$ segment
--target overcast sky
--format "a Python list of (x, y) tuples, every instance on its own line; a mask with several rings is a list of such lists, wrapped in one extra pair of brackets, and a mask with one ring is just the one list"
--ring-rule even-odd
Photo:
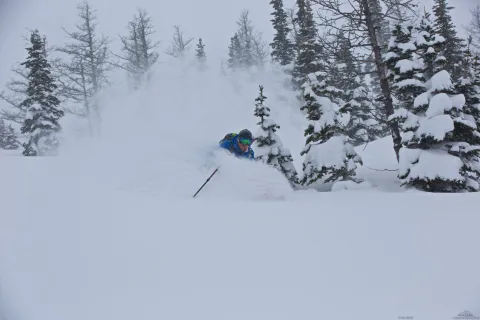
[[(249, 9), (251, 18), (258, 30), (263, 33), (265, 40), (270, 41), (273, 33), (270, 21), (271, 7), (268, 0), (134, 0), (89, 0), (97, 12), (99, 20), (99, 29), (114, 40), (113, 49), (118, 47), (118, 34), (125, 32), (127, 23), (132, 17), (137, 7), (145, 7), (151, 15), (158, 32), (157, 37), (161, 41), (162, 51), (168, 47), (174, 25), (179, 24), (184, 31), (186, 37), (202, 37), (206, 46), (207, 54), (212, 59), (226, 58), (230, 38), (236, 30), (236, 21), (242, 9)], [(62, 25), (71, 31), (76, 21), (76, 0), (0, 0), (0, 89), (11, 76), (10, 69), (13, 64), (25, 58), (25, 43), (22, 37), (28, 35), (28, 29), (39, 28), (41, 32), (47, 35), (50, 44), (57, 44), (64, 43), (66, 39), (65, 35), (60, 29)], [(469, 12), (479, 0), (454, 0), (455, 8), (453, 18), (459, 30), (463, 32), (462, 25), (466, 24), (470, 18)], [(292, 7), (296, 0), (284, 0), (286, 7)], [(424, 0), (426, 6), (430, 8), (433, 0)]]

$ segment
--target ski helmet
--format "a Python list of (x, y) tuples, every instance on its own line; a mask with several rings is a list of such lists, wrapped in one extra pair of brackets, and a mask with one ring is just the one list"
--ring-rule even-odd
[(247, 129), (244, 129), (240, 131), (238, 135), (240, 139), (241, 138), (244, 138), (254, 140), (253, 137), (252, 133)]

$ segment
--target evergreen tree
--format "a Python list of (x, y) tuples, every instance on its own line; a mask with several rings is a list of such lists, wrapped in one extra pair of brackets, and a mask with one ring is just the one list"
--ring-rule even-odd
[(379, 130), (378, 131), (378, 137), (384, 137), (392, 133), (388, 123), (388, 117), (386, 116), (385, 105), (385, 101), (381, 87), (379, 78), (377, 72), (375, 63), (374, 56), (370, 56), (362, 67), (364, 73), (369, 75), (368, 79), (364, 79), (365, 87), (365, 94), (368, 100), (371, 104), (371, 108), (370, 113), (371, 117), (378, 123)]
[(267, 98), (263, 93), (263, 86), (259, 86), (260, 90), (259, 96), (255, 99), (256, 103), (256, 107), (254, 113), (256, 117), (260, 118), (258, 123), (259, 127), (258, 133), (254, 136), (256, 137), (255, 142), (257, 144), (256, 151), (256, 160), (260, 160), (276, 168), (285, 175), (292, 187), (297, 187), (298, 183), (298, 175), (293, 163), (293, 159), (289, 150), (283, 147), (283, 144), (276, 132), (280, 127), (270, 116), (270, 108), (266, 105), (265, 101)]
[(229, 69), (233, 69), (234, 70), (241, 67), (241, 63), (242, 49), (238, 34), (237, 33), (231, 38), (231, 42), (229, 48), (229, 58), (227, 61), (227, 65)]
[(410, 24), (397, 24), (392, 34), (388, 48), (388, 52), (385, 59), (388, 69), (387, 75), (392, 85), (392, 90), (399, 103), (399, 107), (409, 110), (412, 109), (414, 100), (417, 96), (425, 91), (425, 80), (423, 76), (423, 64), (418, 58), (416, 54), (417, 50), (413, 33), (414, 26)]
[(451, 17), (450, 12), (454, 7), (448, 5), (447, 0), (434, 0), (433, 11), (435, 16), (434, 29), (436, 33), (440, 35), (446, 40), (443, 44), (442, 50), (442, 54), (446, 60), (445, 70), (451, 74), (453, 80), (456, 81), (460, 77), (461, 71), (460, 60), (462, 62), (463, 52), (465, 45), (464, 41), (458, 37)]
[(341, 98), (338, 102), (341, 108), (343, 114), (348, 114), (348, 118), (345, 118), (344, 132), (350, 138), (353, 145), (356, 146), (375, 139), (380, 134), (380, 127), (378, 121), (372, 118), (371, 112), (374, 107), (369, 98), (367, 89), (363, 79), (359, 75), (361, 70), (356, 63), (350, 44), (343, 32), (339, 32), (336, 39), (338, 45), (338, 49), (335, 53), (335, 58), (332, 64), (333, 68), (329, 73), (333, 79), (332, 86), (341, 89), (340, 94)]
[(197, 59), (199, 63), (199, 66), (200, 70), (204, 70), (206, 66), (206, 59), (205, 46), (203, 43), (202, 38), (199, 38), (197, 45), (196, 54)]
[(404, 133), (403, 138), (403, 147), (400, 153), (400, 166), (399, 177), (404, 185), (426, 191), (437, 192), (479, 191), (480, 167), (478, 163), (480, 158), (480, 136), (474, 118), (467, 113), (469, 109), (465, 105), (466, 100), (464, 95), (457, 92), (450, 75), (442, 66), (445, 59), (434, 59), (440, 62), (435, 68), (436, 74), (429, 80), (425, 92), (416, 97), (412, 110), (399, 109), (391, 119), (400, 119)]
[(293, 83), (296, 88), (300, 88), (301, 86), (307, 79), (308, 74), (314, 73), (318, 71), (322, 71), (320, 58), (322, 50), (316, 39), (317, 31), (313, 17), (311, 5), (309, 0), (297, 0), (297, 9), (296, 23), (298, 26), (297, 44), (298, 48), (298, 54), (295, 61), (292, 76), (293, 74)]
[(275, 34), (272, 42), (270, 45), (273, 49), (271, 53), (272, 60), (278, 63), (283, 66), (290, 64), (293, 60), (294, 56), (294, 48), (293, 44), (289, 38), (290, 29), (287, 18), (288, 18), (283, 6), (283, 0), (271, 0), (270, 3), (273, 7), (274, 10), (272, 14), (273, 18), (271, 21), (275, 30)]
[(57, 87), (51, 75), (51, 65), (47, 60), (43, 42), (38, 30), (35, 30), (30, 37), (31, 46), (27, 48), (28, 56), (27, 60), (21, 64), (29, 70), (28, 77), (27, 97), (21, 104), (27, 111), (27, 115), (20, 131), (28, 136), (28, 142), (23, 144), (24, 150), (22, 154), (26, 156), (49, 155), (54, 154), (59, 144), (56, 134), (62, 129), (59, 123), (60, 118), (64, 116), (64, 112), (60, 107), (60, 101), (53, 93)]
[(382, 121), (384, 125), (389, 127), (393, 141), (393, 148), (398, 159), (401, 146), (401, 134), (397, 123), (393, 122), (388, 122), (388, 117), (395, 112), (393, 97), (390, 84), (386, 76), (387, 70), (384, 59), (384, 52), (382, 44), (382, 34), (379, 29), (381, 24), (388, 25), (388, 19), (393, 17), (396, 8), (407, 8), (411, 10), (416, 7), (415, 0), (379, 0), (383, 10), (380, 12), (374, 0), (355, 0), (345, 1), (323, 0), (315, 0), (316, 5), (318, 5), (318, 13), (319, 23), (328, 28), (344, 28), (355, 48), (357, 59), (366, 62), (368, 57), (374, 66), (371, 70), (376, 73), (381, 94), (373, 97), (377, 103), (375, 112), (378, 116), (381, 109), (384, 113)]
[(317, 78), (321, 72), (317, 73), (308, 74), (308, 81), (302, 86), (304, 97), (306, 103), (304, 107), (308, 111), (309, 127), (305, 130), (306, 144), (300, 155), (305, 155), (303, 166), (303, 178), (300, 183), (307, 186), (320, 182), (327, 183), (341, 182), (349, 181), (358, 182), (355, 171), (357, 163), (361, 163), (361, 157), (355, 152), (354, 147), (350, 144), (349, 139), (344, 133), (339, 120), (340, 118), (339, 108), (331, 99), (321, 94), (323, 92), (327, 92), (325, 79), (319, 82)]
[(202, 62), (203, 62), (206, 60), (206, 56), (205, 49), (204, 51), (205, 46), (203, 43), (202, 38), (199, 38), (199, 40), (197, 44), (196, 55), (197, 59)]
[(425, 80), (432, 78), (434, 74), (441, 70), (445, 63), (445, 57), (440, 54), (445, 41), (445, 38), (436, 32), (433, 27), (433, 23), (430, 17), (430, 13), (425, 12), (416, 31), (416, 35), (414, 44), (417, 48), (417, 52), (419, 59), (423, 61), (423, 75)]
[(11, 125), (7, 126), (2, 118), (1, 120), (0, 118), (0, 149), (9, 150), (15, 150), (19, 148), (19, 143), (17, 139), (17, 136), (12, 126)]

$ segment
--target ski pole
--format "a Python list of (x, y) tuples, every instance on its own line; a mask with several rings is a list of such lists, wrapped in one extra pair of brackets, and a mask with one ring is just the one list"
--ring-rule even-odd
[(197, 191), (193, 196), (194, 199), (195, 197), (208, 182), (218, 170), (219, 168), (218, 166), (215, 170), (210, 176), (204, 183)]

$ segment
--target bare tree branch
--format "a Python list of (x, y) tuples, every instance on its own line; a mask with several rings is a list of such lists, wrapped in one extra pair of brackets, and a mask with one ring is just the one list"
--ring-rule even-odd
[(127, 29), (128, 29), (128, 36), (120, 36), (122, 47), (123, 55), (121, 56), (113, 53), (111, 54), (123, 61), (123, 63), (113, 62), (114, 65), (127, 71), (130, 77), (133, 78), (134, 88), (138, 88), (144, 76), (151, 66), (157, 62), (159, 55), (156, 49), (160, 42), (154, 42), (151, 38), (155, 33), (151, 19), (145, 10), (138, 9), (138, 15), (135, 15), (133, 20), (129, 22)]
[(477, 6), (477, 7), (471, 10), (472, 18), (468, 26), (465, 28), (468, 33), (472, 38), (473, 41), (472, 44), (479, 53), (480, 51), (480, 5)]
[(175, 29), (172, 41), (170, 47), (164, 52), (167, 54), (174, 57), (183, 57), (190, 44), (194, 39), (193, 37), (185, 40), (183, 34), (183, 33), (180, 28), (181, 27), (177, 25), (173, 27)]
[(88, 118), (92, 135), (95, 128), (97, 130), (100, 119), (99, 106), (94, 97), (105, 87), (109, 84), (107, 73), (116, 67), (110, 59), (110, 52), (109, 48), (110, 40), (107, 36), (98, 35), (95, 11), (87, 1), (83, 0), (77, 7), (78, 11), (79, 22), (76, 26), (76, 30), (71, 32), (62, 27), (62, 29), (73, 41), (61, 47), (56, 47), (56, 51), (65, 55), (65, 58), (55, 60), (54, 64), (56, 72), (61, 76), (60, 82), (62, 95), (68, 100), (82, 105), (83, 111), (72, 109), (70, 111), (78, 115), (84, 116)]

